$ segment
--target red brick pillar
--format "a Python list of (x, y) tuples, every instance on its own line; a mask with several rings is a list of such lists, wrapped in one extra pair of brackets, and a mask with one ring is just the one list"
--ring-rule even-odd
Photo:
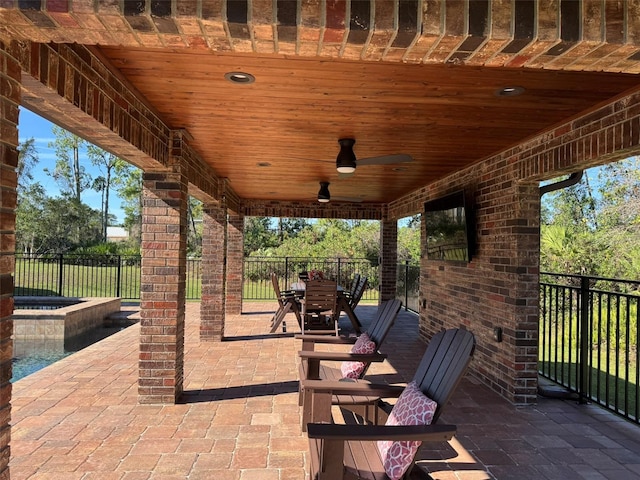
[(227, 259), (226, 282), (226, 314), (240, 314), (242, 310), (243, 279), (244, 267), (244, 215), (229, 214), (227, 228)]
[(200, 337), (201, 341), (221, 341), (224, 334), (225, 310), (225, 298), (227, 237), (227, 212), (225, 204), (219, 205), (208, 204), (203, 206), (202, 262), (202, 283)]
[(143, 176), (143, 202), (141, 300), (141, 327), (139, 369), (139, 403), (175, 403), (183, 390), (184, 368), (184, 332), (185, 324), (187, 201), (188, 197), (186, 177), (178, 172), (145, 172)]
[(380, 253), (381, 257), (380, 270), (380, 302), (396, 298), (397, 261), (397, 221), (393, 220), (381, 220), (380, 231)]
[(16, 172), (18, 157), (17, 151), (18, 139), (18, 108), (21, 98), (21, 70), (17, 61), (5, 49), (5, 45), (0, 42), (0, 70), (3, 80), (0, 84), (0, 146), (0, 353), (0, 480), (8, 480), (10, 476), (9, 472), (10, 442), (11, 430), (10, 426), (12, 386), (10, 382), (12, 374), (11, 362), (13, 353), (12, 333), (13, 329), (12, 315), (13, 309), (13, 275), (15, 264), (15, 218), (17, 177)]

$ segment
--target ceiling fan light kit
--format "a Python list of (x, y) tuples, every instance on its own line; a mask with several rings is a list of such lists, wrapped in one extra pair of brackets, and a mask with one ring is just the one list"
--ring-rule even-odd
[(348, 138), (338, 139), (338, 141), (341, 147), (336, 160), (336, 168), (339, 173), (353, 173), (356, 168), (356, 158), (353, 150), (353, 146), (355, 143), (355, 139)]
[(326, 203), (330, 201), (330, 193), (328, 188), (329, 186), (329, 182), (320, 182), (320, 189), (318, 193), (318, 197), (317, 198), (319, 203)]

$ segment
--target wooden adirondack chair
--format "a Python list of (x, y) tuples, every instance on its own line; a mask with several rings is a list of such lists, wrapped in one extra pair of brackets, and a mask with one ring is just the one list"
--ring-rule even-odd
[[(336, 394), (371, 396), (379, 396), (378, 406), (388, 413), (389, 407), (381, 398), (399, 397), (405, 386), (372, 384), (365, 381), (345, 382), (310, 380), (303, 381), (303, 387), (312, 401), (314, 416), (313, 422), (307, 425), (311, 457), (310, 479), (315, 480), (363, 479), (388, 480), (376, 443), (380, 440), (393, 440), (448, 441), (456, 434), (455, 425), (439, 425), (435, 423), (463, 376), (472, 358), (475, 342), (474, 335), (463, 329), (452, 329), (441, 332), (434, 336), (428, 346), (413, 378), (423, 393), (438, 404), (431, 425), (417, 426), (394, 426), (363, 424), (363, 418), (348, 419), (350, 412), (342, 410), (348, 420), (342, 424), (332, 423), (331, 409), (332, 399)], [(403, 476), (408, 479), (411, 468)]]
[(361, 275), (357, 273), (354, 276), (348, 292), (344, 293), (349, 297), (353, 296), (357, 288), (357, 286), (360, 280)]
[(300, 326), (302, 323), (301, 311), (299, 301), (294, 292), (290, 290), (285, 291), (281, 291), (279, 285), (277, 276), (275, 273), (271, 273), (271, 278), (274, 291), (278, 304), (278, 309), (274, 314), (271, 321), (271, 328), (270, 333), (274, 333), (282, 322), (288, 313), (294, 313)]
[(357, 307), (367, 287), (368, 283), (368, 278), (365, 276), (361, 276), (358, 278), (358, 282), (353, 290), (348, 297), (349, 306), (353, 311)]
[[(376, 351), (369, 354), (361, 354), (346, 352), (320, 352), (314, 350), (316, 343), (353, 345), (356, 341), (356, 337), (329, 337), (322, 335), (299, 335), (295, 336), (303, 341), (302, 349), (299, 353), (300, 360), (299, 373), (300, 377), (299, 398), (299, 404), (303, 406), (302, 423), (303, 431), (307, 423), (313, 419), (311, 397), (306, 396), (303, 381), (311, 379), (333, 381), (340, 381), (343, 376), (341, 369), (322, 364), (323, 361), (364, 362), (364, 367), (358, 378), (363, 378), (372, 362), (383, 362), (387, 356), (379, 352), (380, 348), (396, 319), (403, 304), (400, 300), (395, 299), (381, 303), (375, 317), (366, 332), (369, 337), (376, 345)], [(345, 405), (362, 405), (366, 408), (371, 405), (373, 398), (348, 395), (334, 397), (333, 403)]]

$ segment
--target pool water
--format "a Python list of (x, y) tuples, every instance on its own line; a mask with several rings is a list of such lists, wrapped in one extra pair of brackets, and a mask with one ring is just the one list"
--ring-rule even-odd
[(57, 348), (44, 345), (40, 342), (36, 341), (20, 340), (14, 340), (14, 352), (23, 352), (12, 359), (12, 382), (19, 380), (48, 366), (72, 354), (104, 339), (111, 335), (128, 327), (129, 325), (124, 326), (104, 327), (98, 328), (88, 331), (77, 337), (65, 340), (64, 344), (64, 348)]
[(75, 352), (67, 351), (58, 352), (54, 351), (42, 351), (42, 352), (30, 354), (26, 356), (12, 359), (12, 373), (13, 375), (11, 381), (14, 382), (40, 370), (70, 355)]

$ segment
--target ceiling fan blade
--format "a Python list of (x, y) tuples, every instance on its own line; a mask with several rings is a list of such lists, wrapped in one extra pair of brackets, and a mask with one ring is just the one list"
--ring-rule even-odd
[(357, 162), (358, 165), (382, 165), (389, 164), (406, 163), (414, 161), (411, 156), (406, 154), (391, 154), (393, 155), (388, 155), (358, 159)]

